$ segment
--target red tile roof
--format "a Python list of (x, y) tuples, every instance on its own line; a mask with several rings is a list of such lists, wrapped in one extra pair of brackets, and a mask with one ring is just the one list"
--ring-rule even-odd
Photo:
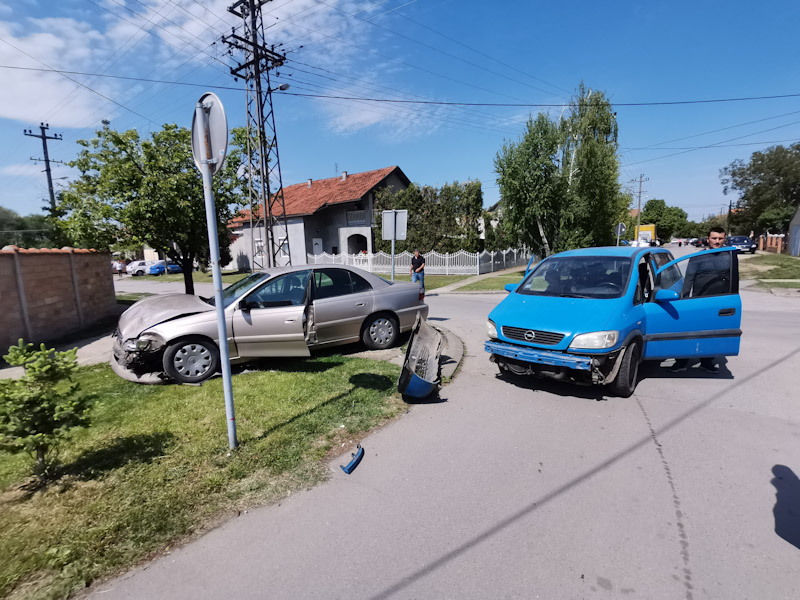
[[(381, 169), (320, 180), (312, 180), (310, 187), (307, 182), (293, 185), (284, 188), (284, 200), (287, 217), (310, 215), (327, 206), (360, 200), (365, 195), (387, 178), (391, 174), (396, 171), (401, 179), (408, 182), (407, 176), (396, 166), (389, 166)], [(234, 228), (250, 220), (250, 209), (241, 209), (237, 216), (229, 221), (228, 228)]]

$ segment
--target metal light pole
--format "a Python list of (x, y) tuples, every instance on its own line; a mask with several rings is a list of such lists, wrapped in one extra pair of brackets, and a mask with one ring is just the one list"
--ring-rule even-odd
[(229, 443), (229, 448), (234, 449), (238, 446), (233, 399), (227, 331), (223, 299), (218, 232), (212, 182), (212, 176), (221, 169), (227, 149), (228, 130), (223, 106), (214, 93), (205, 93), (196, 104), (192, 133), (192, 145), (195, 162), (202, 174), (211, 266), (215, 293), (215, 304), (217, 319), (220, 357)]

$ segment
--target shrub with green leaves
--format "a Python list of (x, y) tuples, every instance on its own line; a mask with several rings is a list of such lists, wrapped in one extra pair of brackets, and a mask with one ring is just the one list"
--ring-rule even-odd
[(57, 461), (58, 442), (73, 428), (89, 425), (89, 412), (92, 402), (90, 397), (78, 395), (79, 385), (72, 380), (77, 367), (77, 348), (63, 352), (58, 352), (41, 344), (38, 350), (20, 339), (16, 346), (11, 346), (4, 358), (8, 364), (24, 368), (24, 374), (18, 379), (0, 381), (0, 449), (12, 453), (27, 452), (35, 459), (34, 472), (41, 480), (50, 475)]

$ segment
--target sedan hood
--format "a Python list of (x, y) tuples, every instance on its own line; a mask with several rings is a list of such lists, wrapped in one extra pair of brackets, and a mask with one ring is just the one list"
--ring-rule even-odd
[(511, 293), (488, 316), (496, 325), (499, 331), (505, 326), (565, 334), (562, 344), (557, 345), (566, 347), (575, 334), (604, 330), (611, 318), (620, 306), (619, 299), (589, 299), (530, 295)]
[(184, 294), (170, 294), (168, 295), (158, 295), (140, 300), (124, 312), (120, 318), (118, 328), (121, 340), (125, 340), (138, 337), (143, 331), (159, 323), (182, 316), (215, 310), (213, 306), (206, 303), (196, 296)]

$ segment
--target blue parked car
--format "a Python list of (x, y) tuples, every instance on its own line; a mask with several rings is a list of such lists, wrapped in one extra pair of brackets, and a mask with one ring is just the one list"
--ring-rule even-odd
[(166, 269), (164, 261), (152, 261), (147, 268), (147, 275), (163, 275), (166, 271)]
[(166, 264), (166, 269), (167, 273), (174, 274), (183, 272), (181, 267), (179, 264), (169, 261)]
[(640, 361), (653, 359), (713, 357), (738, 354), (741, 332), (741, 301), (738, 291), (738, 265), (736, 252), (730, 247), (699, 252), (675, 260), (668, 250), (656, 247), (627, 247), (582, 248), (550, 256), (528, 272), (521, 283), (505, 286), (511, 293), (490, 314), (487, 322), (488, 338), (484, 348), (503, 373), (527, 374), (580, 383), (608, 385), (615, 394), (628, 398), (635, 391)]

